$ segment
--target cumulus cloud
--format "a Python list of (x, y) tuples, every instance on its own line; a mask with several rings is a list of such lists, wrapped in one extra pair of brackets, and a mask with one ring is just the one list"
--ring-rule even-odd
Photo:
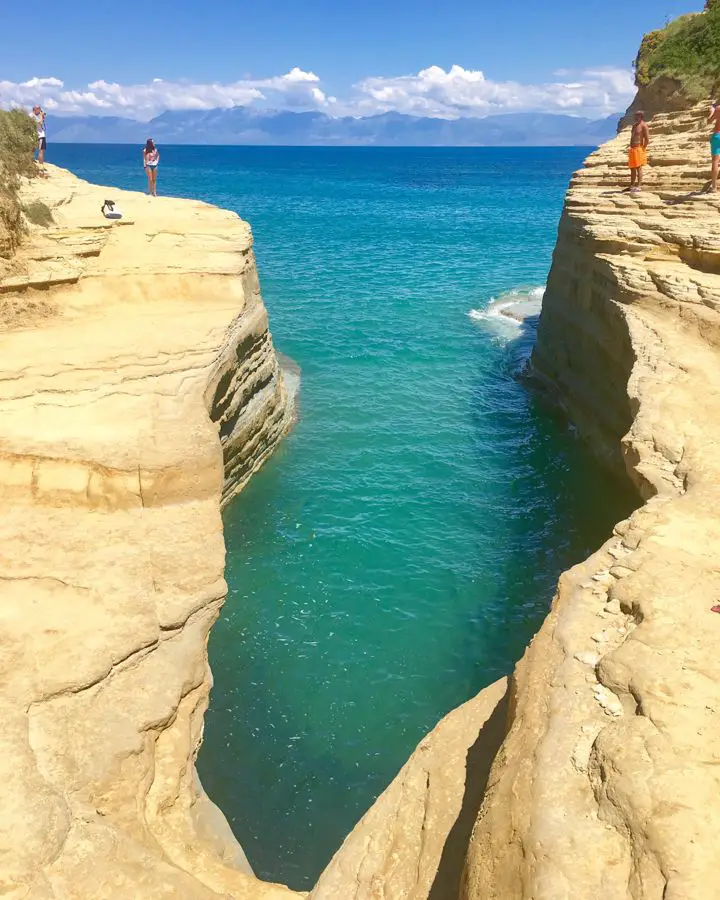
[(557, 112), (598, 117), (619, 111), (627, 106), (635, 92), (631, 70), (603, 67), (576, 71), (557, 70), (551, 81), (535, 84), (487, 79), (483, 72), (454, 65), (447, 71), (438, 66), (431, 66), (413, 74), (395, 77), (372, 76), (354, 85), (349, 97), (339, 99), (324, 92), (318, 75), (295, 67), (285, 74), (261, 79), (246, 78), (230, 83), (154, 79), (150, 83), (126, 85), (99, 79), (81, 88), (69, 87), (56, 77), (36, 77), (24, 82), (0, 81), (0, 106), (20, 105), (27, 107), (39, 102), (50, 111), (61, 114), (119, 115), (147, 120), (165, 110), (204, 110), (245, 106), (298, 110), (322, 110), (332, 115), (370, 115), (392, 111), (416, 115), (451, 119), (466, 116), (477, 117), (506, 112)]
[(575, 72), (564, 70), (554, 73), (561, 80), (539, 84), (525, 84), (514, 81), (494, 81), (486, 78), (482, 71), (470, 70), (454, 65), (447, 71), (438, 66), (431, 66), (415, 74), (392, 78), (378, 77), (367, 78), (355, 85), (358, 94), (357, 107), (362, 110), (377, 112), (396, 111), (415, 115), (448, 118), (467, 116), (481, 117), (493, 113), (534, 111), (600, 116), (609, 114), (624, 108), (630, 101), (634, 93), (633, 75), (630, 70), (611, 68), (597, 68)]
[(61, 80), (52, 77), (34, 78), (21, 83), (0, 80), (0, 106), (28, 106), (40, 102), (47, 110), (63, 114), (119, 115), (148, 120), (164, 110), (206, 110), (256, 104), (270, 104), (289, 109), (316, 109), (330, 106), (334, 98), (328, 98), (319, 86), (319, 76), (295, 67), (286, 74), (263, 79), (243, 79), (230, 83), (196, 83), (188, 81), (170, 81), (157, 78), (146, 84), (123, 85), (99, 79), (80, 89), (68, 88)]

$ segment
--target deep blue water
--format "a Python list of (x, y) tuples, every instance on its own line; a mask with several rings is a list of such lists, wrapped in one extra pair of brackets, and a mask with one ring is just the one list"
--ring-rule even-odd
[[(485, 313), (492, 298), (525, 297), (546, 280), (566, 183), (587, 149), (413, 149), (164, 147), (158, 184), (161, 193), (200, 198), (236, 210), (253, 224), (261, 281), (276, 345), (302, 366), (301, 419), (292, 435), (226, 514), (229, 598), (209, 646), (215, 682), (199, 766), (203, 784), (226, 813), (258, 874), (299, 887), (310, 886), (352, 825), (396, 772), (421, 737), (443, 714), (510, 669), (547, 611), (558, 573), (599, 544), (631, 504), (593, 463), (566, 425), (541, 408), (517, 377), (534, 332)], [(49, 159), (102, 184), (145, 189), (139, 147), (55, 145)]]

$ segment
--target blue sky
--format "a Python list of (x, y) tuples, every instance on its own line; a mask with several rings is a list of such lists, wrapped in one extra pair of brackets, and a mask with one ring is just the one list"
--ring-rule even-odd
[[(610, 103), (624, 99), (629, 89), (617, 73), (628, 72), (642, 34), (683, 12), (701, 8), (672, 0), (635, 0), (630, 14), (628, 0), (550, 0), (516, 0), (512, 3), (489, 3), (482, 0), (366, 0), (362, 3), (322, 0), (263, 0), (210, 3), (157, 0), (143, 2), (44, 0), (31, 3), (16, 3), (3, 10), (3, 34), (0, 61), (0, 103), (28, 101), (18, 86), (24, 82), (57, 112), (122, 112), (147, 118), (165, 103), (171, 108), (246, 103), (285, 108), (321, 108), (333, 114), (385, 111), (389, 108), (429, 115), (478, 114), (527, 108), (600, 113)], [(530, 90), (535, 86), (582, 84), (595, 78), (595, 88), (577, 95)], [(153, 84), (153, 79), (198, 88), (190, 91), (168, 90), (165, 101), (160, 86), (142, 94), (140, 86)], [(200, 90), (204, 85), (242, 85), (227, 93)], [(272, 82), (295, 69), (310, 77)], [(415, 84), (408, 80), (427, 70), (436, 73)], [(50, 77), (63, 84), (41, 84), (31, 80)], [(482, 79), (464, 77), (463, 72), (484, 74)], [(440, 77), (456, 65), (454, 78)], [(87, 91), (87, 85), (99, 82), (104, 86)], [(493, 88), (512, 83), (512, 91)]]

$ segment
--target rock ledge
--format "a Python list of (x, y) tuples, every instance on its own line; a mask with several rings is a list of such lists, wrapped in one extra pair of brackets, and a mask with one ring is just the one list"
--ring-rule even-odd
[[(260, 295), (249, 227), (235, 215), (200, 203), (158, 198), (93, 186), (51, 166), (51, 176), (24, 189), (27, 203), (40, 196), (53, 212), (54, 226), (35, 229), (0, 282), (0, 606), (3, 815), (0, 819), (0, 893), (8, 898), (231, 898), (279, 900), (297, 894), (256, 880), (221, 815), (204, 795), (194, 768), (211, 681), (206, 648), (208, 633), (225, 599), (224, 546), (220, 508), (265, 460), (289, 426), (289, 410)], [(99, 214), (105, 197), (116, 199), (126, 218), (112, 223)]]

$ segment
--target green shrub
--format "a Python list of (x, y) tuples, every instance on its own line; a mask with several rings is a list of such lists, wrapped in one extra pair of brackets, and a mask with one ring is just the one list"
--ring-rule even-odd
[(37, 127), (32, 118), (23, 111), (18, 109), (7, 111), (0, 110), (0, 166), (3, 182), (21, 175), (31, 176), (35, 170), (33, 154), (37, 144)]
[(37, 129), (34, 120), (23, 111), (18, 109), (7, 111), (0, 110), (0, 256), (11, 256), (20, 241), (24, 225), (21, 208), (17, 196), (21, 176), (32, 176), (36, 170), (33, 153), (37, 143)]
[(664, 29), (651, 32), (644, 37), (635, 62), (636, 82), (639, 88), (648, 86), (661, 76), (672, 78), (679, 82), (685, 94), (691, 99), (700, 99), (709, 95), (720, 81), (720, 0), (707, 0), (705, 12), (682, 16), (668, 25)]
[(659, 45), (664, 40), (664, 32), (660, 30), (657, 30), (647, 33), (643, 38), (636, 58), (634, 63), (635, 69), (635, 80), (638, 87), (649, 85), (651, 78), (649, 70), (651, 57), (655, 54)]
[(21, 208), (27, 220), (36, 225), (46, 227), (54, 223), (53, 215), (49, 207), (44, 203), (40, 201), (35, 201)]

